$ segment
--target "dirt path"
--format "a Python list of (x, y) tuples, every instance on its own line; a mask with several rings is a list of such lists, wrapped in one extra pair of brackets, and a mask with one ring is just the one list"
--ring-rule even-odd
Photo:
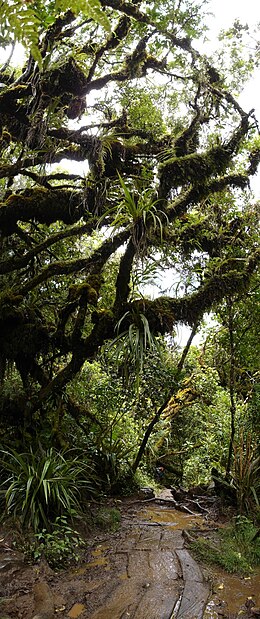
[[(108, 559), (106, 593), (101, 606), (91, 614), (82, 614), (82, 618), (86, 616), (90, 619), (169, 619), (173, 616), (179, 619), (199, 619), (203, 616), (203, 612), (209, 593), (209, 589), (198, 566), (184, 547), (184, 539), (181, 532), (169, 530), (166, 525), (158, 526), (141, 525), (137, 528), (133, 522), (133, 531), (128, 531), (127, 536), (121, 535), (111, 552), (106, 555)], [(117, 580), (108, 578), (110, 568), (113, 574), (117, 573)]]
[[(187, 524), (187, 516), (176, 512), (169, 506), (167, 519), (165, 507), (157, 506), (155, 517), (150, 520), (149, 512), (144, 511), (144, 506), (150, 507), (152, 503), (133, 504), (122, 510), (122, 521), (120, 529), (117, 533), (100, 536), (92, 540), (81, 567), (56, 573), (43, 563), (39, 566), (25, 566), (19, 553), (0, 552), (0, 594), (2, 598), (2, 609), (1, 619), (53, 619), (57, 617), (69, 619), (156, 619), (202, 619), (204, 610), (209, 593), (209, 587), (203, 577), (202, 572), (185, 547), (182, 530)], [(174, 515), (179, 519), (180, 523), (174, 522)]]

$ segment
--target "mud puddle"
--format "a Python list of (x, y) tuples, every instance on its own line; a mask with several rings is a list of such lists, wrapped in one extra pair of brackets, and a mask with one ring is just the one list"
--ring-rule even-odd
[(218, 571), (214, 571), (213, 578), (213, 593), (207, 605), (204, 615), (204, 619), (217, 619), (221, 615), (227, 616), (232, 615), (238, 615), (248, 598), (253, 600), (256, 608), (260, 608), (260, 569), (253, 575), (244, 578), (233, 574), (228, 574), (220, 570)]
[[(217, 568), (210, 575), (213, 584), (212, 586), (213, 592), (210, 598), (204, 613), (203, 619), (217, 619), (221, 616), (238, 615), (248, 598), (253, 600), (256, 608), (260, 608), (260, 568), (256, 573), (246, 577), (241, 577), (237, 575), (227, 573)], [(202, 531), (204, 526), (208, 527), (203, 517), (199, 515), (194, 516), (166, 507), (159, 506), (155, 507), (147, 508), (139, 513), (140, 520), (166, 526), (175, 530), (187, 530), (200, 527)]]
[(147, 508), (139, 513), (139, 518), (144, 521), (154, 523), (165, 525), (176, 530), (180, 530), (192, 528), (198, 526), (203, 527), (204, 520), (202, 516), (198, 515), (195, 516), (178, 511), (173, 508), (166, 508), (159, 506), (157, 507)]
[(75, 604), (74, 604), (70, 611), (69, 610), (68, 617), (71, 619), (76, 619), (82, 614), (85, 609), (85, 607), (83, 604), (77, 603)]
[(109, 548), (109, 546), (104, 544), (99, 544), (91, 551), (91, 560), (89, 561), (83, 566), (72, 571), (72, 574), (78, 575), (82, 575), (86, 573), (90, 568), (103, 567), (105, 568), (105, 571), (109, 571), (110, 567), (108, 557), (103, 555)]

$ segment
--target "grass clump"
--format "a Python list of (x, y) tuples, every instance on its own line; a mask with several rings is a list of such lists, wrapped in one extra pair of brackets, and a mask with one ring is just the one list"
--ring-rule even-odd
[(96, 525), (103, 530), (110, 531), (114, 532), (118, 530), (121, 520), (121, 516), (119, 510), (115, 508), (102, 507), (95, 515), (94, 520)]
[(218, 565), (230, 573), (237, 573), (241, 575), (245, 575), (252, 572), (256, 567), (260, 565), (260, 539), (259, 532), (252, 522), (247, 518), (243, 516), (238, 516), (235, 520), (234, 524), (219, 532), (218, 540), (213, 543), (209, 540), (204, 538), (200, 538), (191, 543), (191, 548), (197, 558), (206, 563)]
[(51, 447), (45, 451), (40, 445), (35, 451), (31, 448), (27, 453), (19, 453), (14, 450), (3, 450), (0, 462), (2, 469), (2, 486), (1, 491), (5, 502), (4, 517), (14, 516), (20, 518), (22, 528), (31, 529), (36, 533), (40, 532), (44, 529), (51, 531), (56, 518), (64, 515), (72, 517), (81, 512), (80, 502), (83, 494), (91, 495), (95, 492), (93, 484), (93, 471), (87, 462), (80, 459), (76, 453), (72, 450), (61, 452)]

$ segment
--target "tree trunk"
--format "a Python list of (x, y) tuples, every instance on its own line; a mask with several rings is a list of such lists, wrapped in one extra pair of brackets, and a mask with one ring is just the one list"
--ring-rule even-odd
[(176, 382), (174, 387), (169, 394), (164, 402), (158, 410), (148, 426), (145, 433), (132, 468), (133, 473), (135, 473), (140, 463), (147, 445), (148, 441), (153, 430), (156, 425), (160, 419), (161, 415), (166, 408), (170, 400), (174, 394), (178, 389), (177, 379), (178, 379), (183, 368), (184, 363), (187, 356), (194, 337), (196, 333), (198, 326), (199, 322), (196, 322), (193, 327), (185, 347), (184, 348), (179, 362), (177, 366), (176, 377)]
[(231, 426), (229, 446), (228, 456), (225, 477), (229, 481), (232, 462), (232, 458), (233, 448), (235, 433), (235, 419), (236, 415), (235, 392), (235, 355), (234, 332), (234, 322), (233, 305), (233, 301), (231, 297), (227, 299), (228, 317), (229, 342), (230, 346), (230, 359), (229, 382), (230, 410), (231, 416), (230, 420)]

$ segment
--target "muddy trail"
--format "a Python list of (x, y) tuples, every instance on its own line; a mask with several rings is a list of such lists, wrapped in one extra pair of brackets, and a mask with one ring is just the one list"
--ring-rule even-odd
[[(189, 506), (185, 512), (175, 510), (176, 504), (170, 492), (165, 490), (158, 498), (116, 503), (121, 512), (121, 524), (119, 532), (94, 536), (90, 541), (79, 566), (57, 572), (52, 571), (43, 560), (39, 565), (31, 566), (24, 564), (23, 556), (12, 549), (3, 537), (0, 541), (0, 592), (2, 605), (0, 619), (51, 619), (55, 617), (81, 619), (212, 619), (256, 616), (255, 610), (260, 603), (259, 578), (242, 579), (220, 573), (205, 572), (192, 557), (186, 545), (189, 531), (210, 530), (209, 514), (192, 514)], [(254, 602), (254, 609), (243, 606), (246, 600), (251, 598)]]

